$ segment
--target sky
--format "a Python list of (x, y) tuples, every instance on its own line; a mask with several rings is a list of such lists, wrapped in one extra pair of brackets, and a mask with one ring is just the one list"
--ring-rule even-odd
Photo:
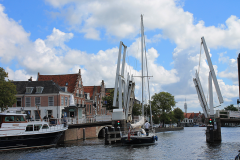
[[(193, 80), (196, 70), (198, 71), (206, 98), (208, 97), (208, 80), (209, 68), (203, 48), (201, 49), (201, 37), (204, 37), (209, 50), (224, 102), (220, 105), (214, 87), (213, 90), (214, 106), (220, 106), (215, 109), (222, 109), (231, 104), (235, 105), (239, 96), (238, 86), (237, 57), (240, 52), (240, 13), (238, 8), (240, 1), (208, 0), (197, 1), (189, 0), (127, 0), (115, 1), (103, 0), (99, 1), (91, 0), (26, 0), (22, 1), (16, 0), (0, 0), (0, 64), (8, 73), (10, 80), (19, 81), (26, 81), (32, 76), (33, 80), (37, 80), (37, 73), (44, 74), (68, 74), (77, 73), (80, 68), (84, 86), (100, 85), (101, 81), (105, 81), (106, 87), (110, 88), (114, 87), (119, 43), (121, 40), (127, 47), (127, 53), (125, 70), (134, 76), (141, 76), (140, 51), (140, 15), (143, 14), (144, 32), (145, 33), (149, 75), (154, 76), (149, 79), (151, 95), (164, 91), (172, 94), (177, 102), (176, 106), (184, 110), (185, 99), (188, 107), (187, 112), (202, 112)], [(141, 100), (141, 83), (139, 78), (135, 78), (136, 85), (135, 92), (137, 98)]]

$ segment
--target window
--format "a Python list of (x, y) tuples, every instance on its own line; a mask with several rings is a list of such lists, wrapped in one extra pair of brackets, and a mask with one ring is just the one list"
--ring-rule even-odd
[(77, 99), (74, 100), (75, 106), (77, 103)]
[(43, 124), (34, 124), (34, 131), (39, 131), (42, 125)]
[(33, 90), (33, 87), (26, 87), (26, 93), (31, 94)]
[(30, 111), (25, 111), (25, 114), (27, 114), (25, 118), (27, 119), (31, 119), (31, 111), (29, 110)]
[(33, 131), (33, 125), (27, 125), (26, 130), (27, 131)]
[(39, 110), (35, 110), (35, 118), (36, 120), (40, 119), (41, 111)]
[(35, 97), (35, 105), (40, 105), (41, 104), (40, 101), (40, 97)]
[(42, 128), (43, 129), (48, 129), (50, 127), (46, 124), (44, 124)]
[(5, 122), (14, 122), (14, 116), (5, 116)]
[(48, 97), (48, 106), (54, 106), (54, 97)]
[(92, 109), (91, 106), (90, 104), (90, 106), (90, 114)]
[(65, 97), (65, 106), (67, 106), (67, 103), (68, 99), (69, 98)]
[(39, 86), (37, 87), (36, 88), (36, 93), (42, 93), (44, 87)]
[(51, 118), (52, 114), (52, 110), (48, 110), (47, 113), (48, 111), (48, 118)]
[(15, 116), (15, 121), (17, 122), (19, 122), (22, 121), (20, 122), (25, 121), (24, 117), (22, 116)]
[(61, 96), (61, 106), (65, 105), (64, 104), (64, 98), (65, 97)]
[(21, 106), (22, 102), (22, 99), (20, 98), (16, 98), (17, 100), (16, 107), (21, 107), (22, 105)]
[(80, 97), (78, 96), (81, 96), (79, 94), (79, 90), (77, 90), (76, 96)]
[(26, 97), (26, 105), (24, 106), (28, 107), (31, 107), (31, 97)]
[(81, 88), (81, 80), (79, 80), (79, 82), (78, 87)]

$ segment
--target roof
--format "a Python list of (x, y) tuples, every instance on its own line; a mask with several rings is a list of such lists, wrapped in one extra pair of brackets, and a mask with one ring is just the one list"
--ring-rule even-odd
[[(78, 73), (74, 74), (70, 74), (60, 75), (42, 75), (38, 74), (38, 81), (49, 81), (51, 80), (58, 84), (60, 86), (67, 86), (68, 88), (68, 92), (74, 93), (74, 88), (75, 90), (76, 83), (78, 79), (78, 75), (79, 76), (81, 75)], [(65, 84), (68, 83), (67, 85)]]
[(85, 94), (86, 93), (90, 93), (90, 99), (94, 98), (92, 96), (96, 94), (94, 93), (100, 93), (101, 91), (101, 86), (83, 86)]
[(44, 88), (41, 94), (56, 93), (60, 93), (58, 92), (62, 91), (58, 85), (52, 81), (12, 81), (13, 84), (16, 85), (17, 94), (25, 94), (26, 92), (26, 87), (33, 87), (33, 89), (32, 94), (36, 93), (36, 87), (40, 86)]
[(194, 115), (194, 113), (184, 113), (184, 117), (189, 119), (193, 119)]

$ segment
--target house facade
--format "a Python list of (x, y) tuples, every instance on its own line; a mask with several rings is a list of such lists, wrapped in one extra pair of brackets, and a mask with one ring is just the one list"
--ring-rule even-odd
[(88, 116), (101, 115), (106, 115), (108, 113), (105, 106), (104, 108), (103, 105), (103, 101), (102, 99), (105, 95), (105, 87), (103, 79), (101, 83), (99, 86), (84, 86), (83, 89), (84, 87), (85, 98), (88, 103), (86, 107), (86, 112)]
[(75, 74), (53, 75), (41, 75), (39, 72), (38, 75), (37, 81), (42, 81), (51, 80), (60, 86), (64, 91), (69, 92), (74, 95), (74, 102), (76, 106), (77, 107), (66, 107), (64, 111), (67, 117), (77, 118), (80, 119), (89, 118), (93, 118), (97, 115), (103, 115), (107, 113), (106, 109), (102, 104), (102, 99), (105, 95), (105, 87), (103, 79), (101, 83), (99, 86), (83, 86), (83, 83), (81, 75), (81, 71), (79, 68), (79, 72)]
[(29, 81), (15, 81), (11, 82), (16, 86), (17, 93), (16, 97), (17, 101), (12, 107), (16, 107), (17, 109), (26, 113), (28, 118), (38, 119), (46, 117), (50, 117), (52, 116), (56, 118), (60, 118), (63, 113), (63, 109), (68, 106), (69, 106), (70, 98), (72, 94), (68, 92), (63, 91), (57, 84), (52, 81), (32, 81), (30, 77)]
[[(71, 74), (55, 75), (41, 75), (39, 72), (38, 75), (37, 81), (49, 81), (51, 80), (60, 86), (60, 88), (66, 92), (73, 94), (74, 98), (74, 102), (76, 106), (66, 106), (64, 109), (64, 116), (70, 117), (72, 118), (76, 118), (80, 119), (85, 118), (86, 115), (85, 110), (86, 105), (85, 100), (83, 84), (81, 75), (81, 71), (79, 68), (79, 72), (75, 74)], [(65, 98), (64, 101), (65, 103)]]
[(192, 112), (194, 113), (184, 113), (184, 118), (181, 122), (181, 124), (182, 126), (191, 127), (195, 125), (201, 125), (203, 124), (202, 119), (203, 114), (200, 113), (202, 112), (196, 113)]

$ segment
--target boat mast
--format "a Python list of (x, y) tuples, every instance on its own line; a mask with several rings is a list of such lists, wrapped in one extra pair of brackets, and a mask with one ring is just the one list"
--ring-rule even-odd
[(144, 118), (144, 112), (143, 97), (143, 34), (144, 30), (143, 25), (143, 16), (141, 13), (141, 60), (142, 66), (141, 64), (142, 68), (142, 115)]

